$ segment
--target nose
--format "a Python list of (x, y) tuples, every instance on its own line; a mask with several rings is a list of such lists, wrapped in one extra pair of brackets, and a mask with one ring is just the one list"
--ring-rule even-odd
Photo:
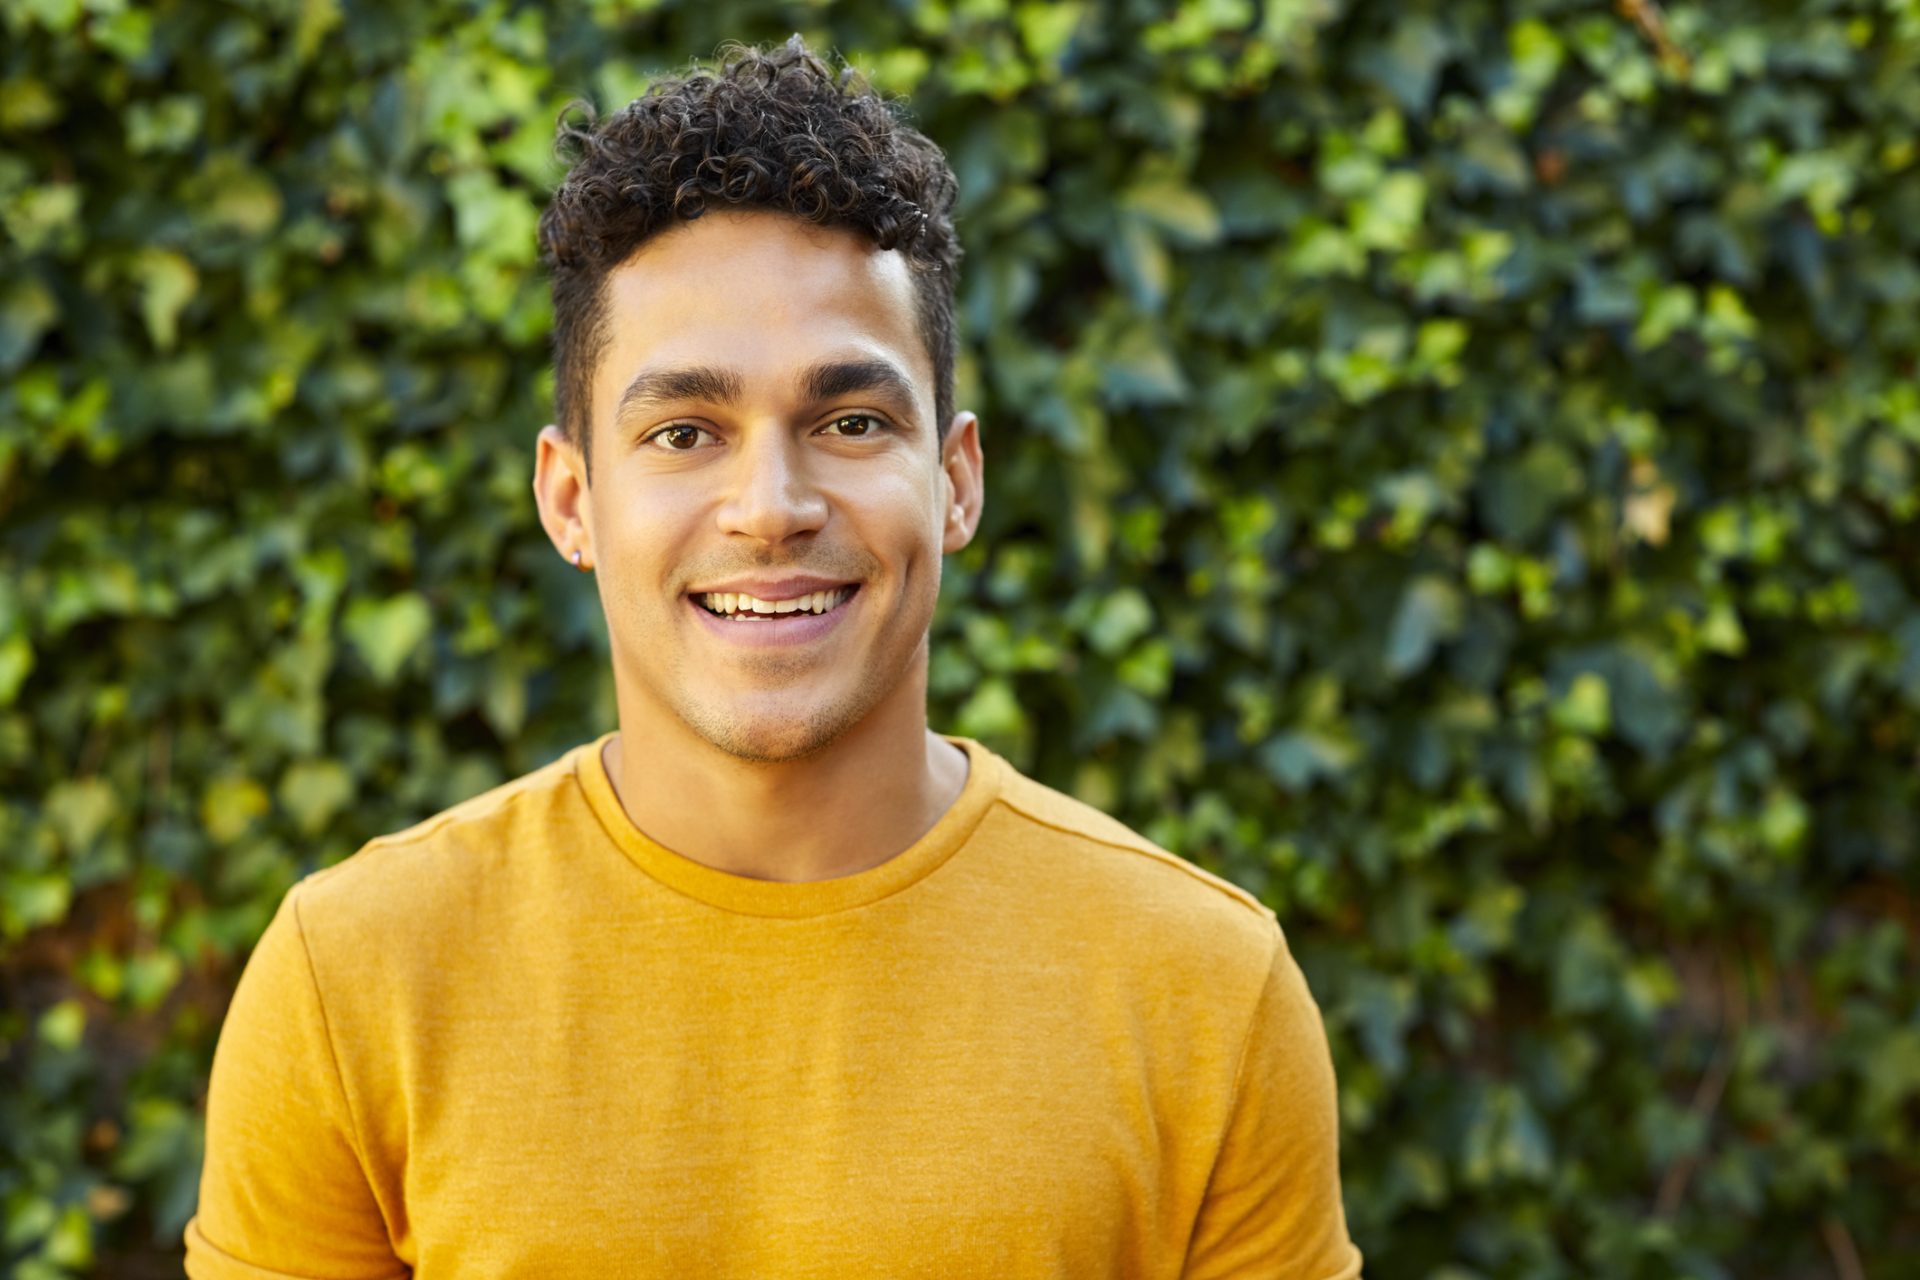
[(731, 463), (728, 493), (716, 513), (722, 533), (740, 533), (771, 545), (778, 544), (799, 533), (814, 532), (825, 525), (829, 505), (809, 471), (804, 445), (780, 424), (767, 423), (761, 429), (743, 432)]

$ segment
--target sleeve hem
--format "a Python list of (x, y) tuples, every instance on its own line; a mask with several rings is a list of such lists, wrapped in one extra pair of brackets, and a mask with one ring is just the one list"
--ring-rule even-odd
[(1337, 1271), (1326, 1276), (1323, 1280), (1361, 1280), (1363, 1256), (1360, 1250), (1349, 1241), (1349, 1255), (1345, 1264)]
[[(188, 1251), (186, 1271), (190, 1280), (323, 1280), (321, 1278), (267, 1268), (236, 1257), (211, 1242), (202, 1232), (196, 1215), (189, 1220), (184, 1231), (184, 1240)], [(404, 1280), (412, 1275), (411, 1269), (402, 1269), (378, 1280)]]

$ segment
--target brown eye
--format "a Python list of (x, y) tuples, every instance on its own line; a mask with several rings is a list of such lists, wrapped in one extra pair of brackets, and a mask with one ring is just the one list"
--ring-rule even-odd
[(850, 438), (864, 438), (882, 426), (879, 420), (870, 415), (854, 414), (841, 417), (828, 424), (827, 429), (846, 427), (850, 424), (856, 424), (862, 429), (855, 431), (842, 431), (842, 434)]
[(672, 451), (690, 451), (697, 446), (699, 435), (703, 429), (690, 424), (674, 424), (661, 429), (648, 438), (649, 445), (660, 441), (655, 447), (662, 447)]

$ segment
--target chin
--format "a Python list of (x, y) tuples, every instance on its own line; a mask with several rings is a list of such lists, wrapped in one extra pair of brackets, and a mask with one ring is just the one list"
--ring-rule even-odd
[(838, 715), (827, 709), (796, 713), (792, 711), (773, 713), (743, 710), (683, 716), (688, 724), (697, 734), (719, 750), (738, 759), (758, 763), (779, 763), (807, 758), (829, 746), (863, 717), (865, 707), (852, 714), (844, 707)]

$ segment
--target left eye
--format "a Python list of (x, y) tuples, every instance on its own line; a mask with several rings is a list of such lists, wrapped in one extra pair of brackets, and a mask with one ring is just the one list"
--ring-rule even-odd
[(703, 428), (687, 423), (675, 423), (662, 428), (648, 436), (643, 443), (667, 451), (691, 452), (696, 448), (699, 436), (706, 433)]
[(851, 438), (863, 438), (882, 429), (884, 425), (881, 420), (871, 415), (860, 414), (842, 415), (833, 420), (822, 430), (827, 430), (855, 425), (862, 429), (841, 432)]

